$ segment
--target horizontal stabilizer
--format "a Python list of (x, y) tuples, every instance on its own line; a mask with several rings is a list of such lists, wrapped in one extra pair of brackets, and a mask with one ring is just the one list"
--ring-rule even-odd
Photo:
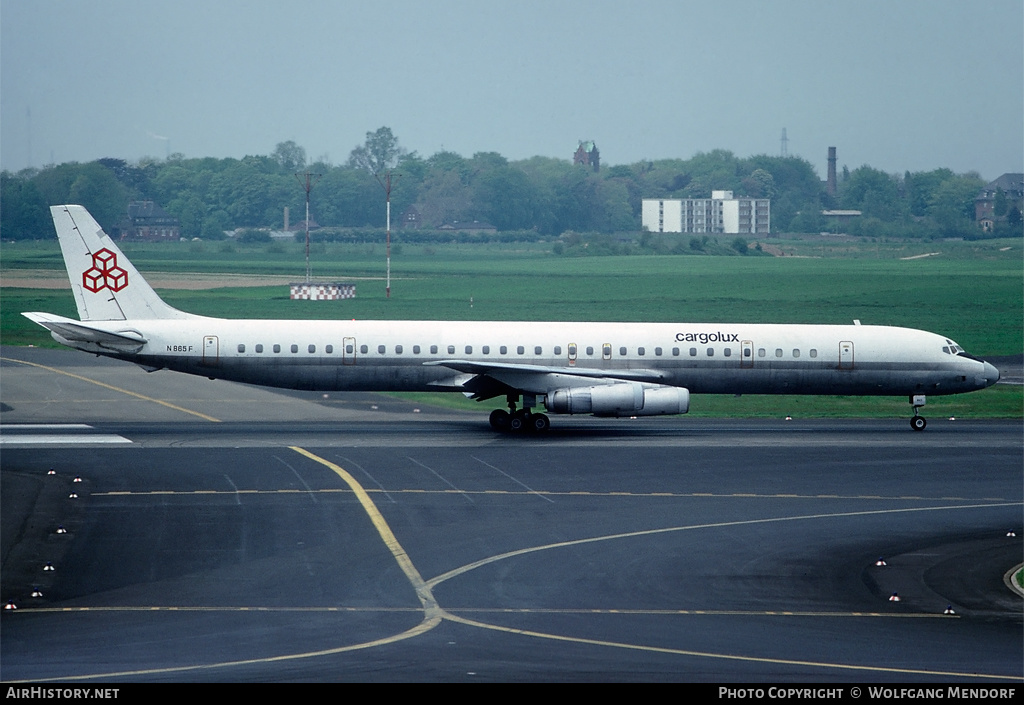
[(38, 324), (48, 329), (58, 342), (74, 347), (84, 343), (123, 352), (138, 352), (148, 342), (138, 331), (128, 330), (106, 331), (77, 321), (46, 313), (28, 312), (23, 315)]

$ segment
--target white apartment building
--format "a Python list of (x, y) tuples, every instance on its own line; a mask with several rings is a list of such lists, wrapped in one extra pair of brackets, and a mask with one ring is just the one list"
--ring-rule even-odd
[(678, 233), (710, 233), (766, 235), (770, 232), (770, 199), (734, 198), (732, 191), (713, 191), (710, 199), (642, 199), (642, 227), (651, 232)]

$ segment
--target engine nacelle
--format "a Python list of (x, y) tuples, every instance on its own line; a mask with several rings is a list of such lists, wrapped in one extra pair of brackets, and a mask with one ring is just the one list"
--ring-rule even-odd
[(638, 383), (615, 383), (615, 384), (559, 389), (547, 395), (545, 406), (549, 412), (572, 414), (589, 413), (598, 416), (643, 416), (687, 413), (689, 405), (689, 393), (688, 389), (657, 385), (651, 386)]

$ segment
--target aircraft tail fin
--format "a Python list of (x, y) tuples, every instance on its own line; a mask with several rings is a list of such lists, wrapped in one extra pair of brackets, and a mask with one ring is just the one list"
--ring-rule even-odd
[(81, 321), (99, 321), (149, 319), (186, 318), (191, 316), (166, 304), (155, 292), (84, 207), (77, 205), (51, 206), (51, 212)]

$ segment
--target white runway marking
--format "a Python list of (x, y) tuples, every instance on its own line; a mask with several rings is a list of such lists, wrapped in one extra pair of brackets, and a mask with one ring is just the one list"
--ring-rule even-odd
[[(7, 446), (36, 446), (47, 445), (52, 446), (94, 444), (131, 444), (131, 441), (117, 434), (85, 433), (58, 433), (69, 431), (94, 431), (93, 427), (86, 424), (19, 424), (0, 426), (0, 445)], [(23, 433), (23, 431), (53, 431), (56, 433)]]

